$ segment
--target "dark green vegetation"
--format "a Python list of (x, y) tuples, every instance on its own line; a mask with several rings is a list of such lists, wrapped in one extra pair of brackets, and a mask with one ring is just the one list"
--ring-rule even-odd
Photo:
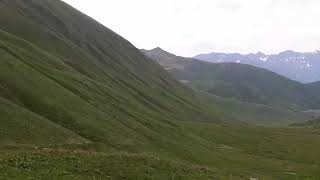
[(293, 110), (316, 109), (320, 109), (320, 87), (319, 83), (305, 84), (300, 83), (279, 75), (267, 70), (248, 65), (233, 63), (210, 63), (193, 59), (180, 57), (167, 53), (159, 48), (148, 51), (144, 50), (145, 54), (154, 59), (166, 68), (168, 72), (181, 81), (191, 85), (192, 87), (223, 97), (230, 98), (234, 98), (241, 101), (263, 104), (270, 106), (284, 108)]
[[(32, 128), (37, 128), (37, 123), (41, 122), (41, 129), (56, 127), (55, 134), (46, 136), (42, 135), (38, 142), (31, 139), (29, 143), (41, 144), (48, 142), (48, 138), (54, 140), (55, 135), (66, 141), (71, 141), (62, 134), (75, 134), (73, 140), (80, 143), (94, 141), (111, 144), (115, 146), (135, 147), (162, 137), (161, 133), (168, 132), (166, 136), (170, 137), (176, 126), (170, 122), (176, 120), (193, 120), (196, 116), (198, 120), (208, 120), (210, 116), (207, 110), (193, 102), (193, 92), (181, 85), (172, 78), (154, 62), (146, 58), (128, 42), (106, 28), (59, 1), (13, 1), (1, 1), (0, 34), (1, 40), (0, 44), (1, 50), (0, 81), (1, 103), (5, 107), (2, 127), (18, 132), (13, 135), (4, 136), (5, 140), (14, 143), (21, 143), (21, 128), (13, 124), (12, 119), (17, 119), (20, 126), (24, 126), (26, 131), (33, 132)], [(27, 116), (31, 118), (18, 118)], [(60, 143), (66, 142), (56, 141)]]
[[(0, 174), (7, 174), (6, 178), (15, 179), (24, 179), (28, 178), (45, 179), (49, 177), (55, 177), (61, 179), (90, 179), (94, 178), (99, 179), (117, 179), (121, 180), (126, 179), (155, 179), (159, 180), (168, 179), (208, 179), (217, 178), (218, 174), (205, 167), (190, 165), (158, 158), (150, 155), (128, 154), (108, 154), (81, 152), (70, 152), (49, 151), (45, 152), (37, 152), (0, 155), (0, 158), (5, 157), (0, 160)], [(5, 177), (0, 175), (0, 179)]]
[[(231, 126), (212, 123), (185, 122), (181, 121), (176, 124), (189, 134), (196, 137), (196, 148), (192, 143), (178, 154), (178, 150), (173, 146), (169, 146), (171, 153), (165, 152), (164, 149), (153, 152), (142, 150), (138, 153), (116, 153), (112, 150), (105, 150), (97, 152), (95, 147), (66, 145), (62, 146), (52, 146), (48, 148), (38, 147), (21, 147), (7, 146), (1, 151), (0, 160), (0, 178), (23, 179), (30, 177), (44, 178), (49, 176), (54, 179), (68, 179), (73, 178), (78, 179), (99, 178), (112, 179), (166, 179), (174, 177), (178, 179), (247, 179), (251, 177), (258, 177), (262, 179), (274, 179), (289, 180), (312, 179), (316, 180), (320, 178), (320, 159), (318, 155), (320, 148), (319, 138), (320, 132), (315, 130), (253, 127), (247, 126)], [(187, 142), (179, 142), (180, 146)], [(27, 149), (21, 153), (22, 148)]]
[(298, 123), (294, 123), (290, 126), (294, 127), (298, 127), (311, 128), (319, 129), (320, 127), (320, 120), (319, 118), (317, 119), (311, 120), (306, 122)]
[(157, 64), (146, 57), (127, 41), (93, 20), (60, 1), (54, 0), (0, 0), (0, 150), (0, 179), (125, 179), (248, 179), (254, 177), (269, 179), (319, 179), (319, 158), (316, 154), (320, 149), (319, 137), (318, 133), (307, 130), (263, 128), (244, 124), (239, 121), (257, 122), (264, 124), (285, 124), (310, 119), (305, 113), (294, 113), (264, 106), (225, 99), (192, 90), (172, 78)]

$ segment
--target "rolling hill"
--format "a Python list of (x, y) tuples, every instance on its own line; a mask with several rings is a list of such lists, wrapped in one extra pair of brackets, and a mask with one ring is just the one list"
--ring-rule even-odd
[(171, 54), (170, 56), (163, 50), (157, 48), (149, 51), (143, 50), (146, 55), (154, 59), (167, 69), (169, 73), (179, 80), (188, 84), (195, 88), (223, 97), (230, 98), (234, 98), (241, 101), (268, 105), (274, 107), (296, 110), (316, 109), (320, 109), (319, 87), (320, 87), (318, 83), (304, 84), (297, 82), (267, 70), (249, 65), (234, 63), (213, 63), (175, 56)]
[(302, 123), (295, 123), (290, 126), (294, 127), (299, 127), (310, 128), (314, 128), (319, 129), (320, 127), (320, 119), (315, 119), (317, 120), (312, 120)]
[(192, 89), (171, 77), (161, 66), (147, 57), (126, 40), (94, 20), (59, 0), (0, 0), (0, 175), (0, 179), (157, 179), (247, 179), (254, 177), (265, 179), (319, 178), (319, 157), (317, 153), (320, 149), (319, 135), (306, 130), (275, 127), (258, 127), (242, 122), (251, 122), (270, 125), (284, 125), (311, 119), (306, 114), (222, 98)]

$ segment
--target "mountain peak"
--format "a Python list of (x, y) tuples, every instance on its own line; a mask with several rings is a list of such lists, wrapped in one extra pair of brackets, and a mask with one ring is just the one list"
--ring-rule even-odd
[(267, 56), (265, 54), (259, 51), (259, 53), (258, 51), (256, 55), (259, 55), (257, 56), (262, 57)]
[(316, 81), (320, 81), (320, 74), (317, 70), (320, 66), (317, 61), (320, 60), (320, 49), (313, 52), (299, 52), (291, 50), (287, 50), (276, 54), (265, 54), (261, 52), (246, 54), (240, 54), (238, 55), (234, 53), (210, 54), (203, 54), (193, 57), (197, 59), (217, 63), (232, 62), (252, 65), (270, 70), (279, 74), (285, 76), (289, 78), (303, 83), (307, 83)]
[(286, 55), (288, 56), (298, 53), (292, 50), (285, 50), (287, 51), (280, 52), (279, 55)]
[(172, 57), (176, 55), (169, 53), (168, 51), (161, 49), (163, 48), (157, 47), (148, 51), (154, 53), (161, 55), (167, 56), (168, 57)]
[(166, 51), (161, 48), (161, 47), (157, 47), (150, 50), (151, 51)]
[(320, 54), (320, 50), (316, 50), (315, 52), (314, 50), (314, 54)]

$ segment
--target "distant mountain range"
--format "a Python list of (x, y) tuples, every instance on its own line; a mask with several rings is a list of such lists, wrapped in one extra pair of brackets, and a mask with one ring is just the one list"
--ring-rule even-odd
[(283, 76), (268, 70), (250, 65), (234, 63), (214, 63), (188, 58), (179, 57), (165, 51), (160, 48), (156, 48), (148, 51), (142, 50), (145, 54), (159, 63), (171, 74), (177, 79), (197, 89), (202, 90), (215, 95), (227, 98), (234, 98), (241, 101), (267, 105), (273, 107), (275, 107), (295, 110), (308, 109), (319, 109), (320, 101), (319, 95), (320, 83), (316, 83), (303, 84), (299, 82), (291, 80)]
[(255, 54), (251, 53), (245, 55), (237, 53), (219, 53), (201, 54), (194, 57), (196, 59), (203, 60), (216, 63), (231, 62), (251, 65), (264, 68), (297, 81), (304, 83), (308, 83), (318, 81), (320, 80), (320, 51), (316, 51), (311, 53), (302, 53), (288, 50), (277, 54), (269, 55), (259, 52)]

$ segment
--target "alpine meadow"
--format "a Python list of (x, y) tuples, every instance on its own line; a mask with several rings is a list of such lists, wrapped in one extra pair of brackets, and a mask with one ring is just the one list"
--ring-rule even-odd
[(279, 179), (283, 180), (320, 179), (320, 125), (319, 121), (320, 97), (320, 87), (318, 82), (303, 84), (259, 67), (234, 63), (219, 64), (188, 58), (179, 57), (164, 51), (159, 48), (154, 51), (140, 50), (125, 39), (100, 23), (64, 2), (59, 0), (0, 0), (0, 179), (58, 179), (163, 180), (234, 180), (264, 180)]

